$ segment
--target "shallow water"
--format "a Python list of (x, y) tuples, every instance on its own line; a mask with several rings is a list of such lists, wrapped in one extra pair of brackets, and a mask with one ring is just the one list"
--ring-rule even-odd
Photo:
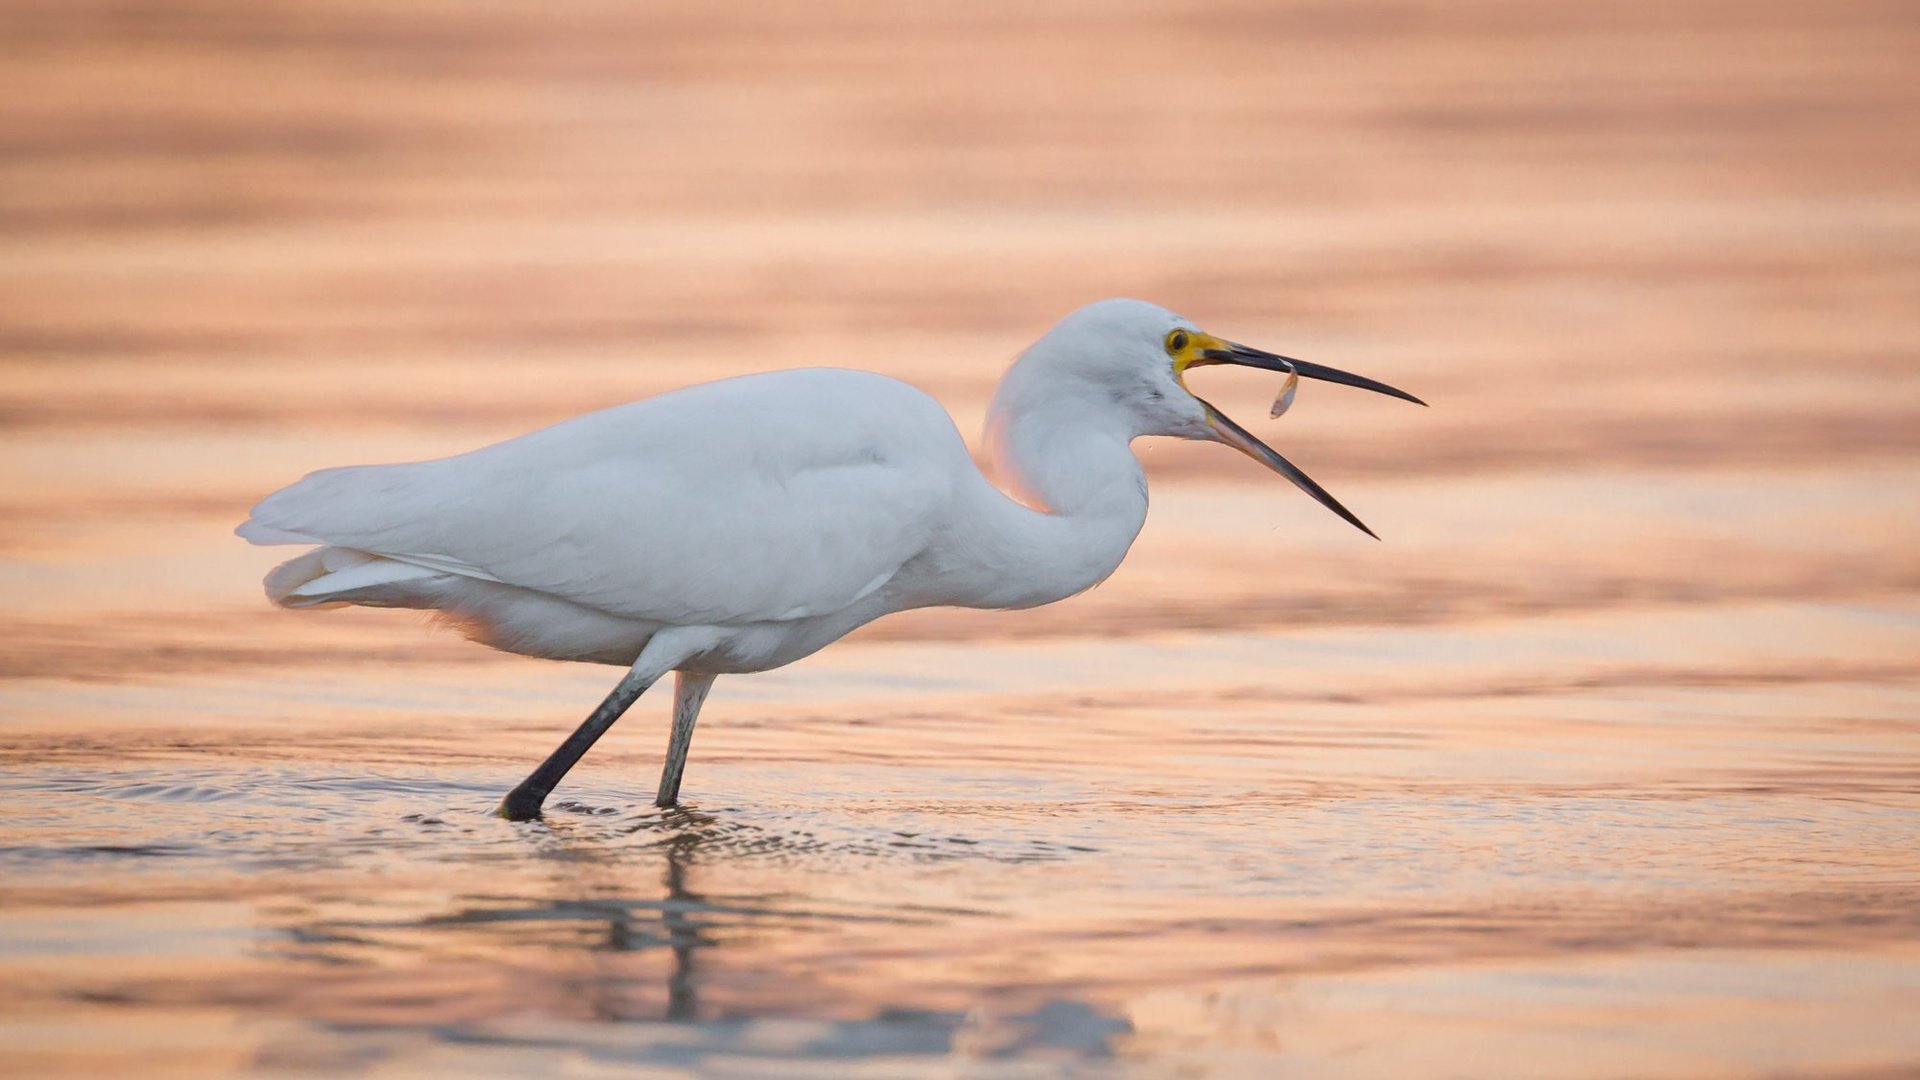
[[(199, 4), (167, 14), (53, 0), (13, 5), (22, 52), (0, 75), (0, 709), (0, 1072), (56, 1076), (1885, 1077), (1920, 1071), (1920, 308), (1916, 19), (1888, 6), (1293, 5), (921, 11), (757, 5), (753, 16), (578, 4), (566, 20), (471, 4)], [(917, 612), (884, 621), (790, 669), (720, 681), (700, 726), (681, 810), (650, 808), (667, 705), (644, 699), (529, 824), (488, 811), (614, 682), (613, 670), (498, 657), (401, 613), (269, 611), (256, 583), (278, 557), (228, 535), (251, 500), (317, 466), (452, 453), (584, 410), (710, 377), (820, 361), (887, 370), (938, 394), (972, 432), (1005, 359), (1071, 306), (1112, 292), (1153, 297), (1225, 335), (1387, 379), (1433, 401), (1430, 411), (1308, 383), (1284, 420), (1255, 425), (1382, 533), (1377, 545), (1219, 447), (1144, 444), (1155, 508), (1126, 566), (1089, 595), (1031, 613)], [(1258, 420), (1277, 381), (1207, 371), (1202, 392), (1234, 416)]]

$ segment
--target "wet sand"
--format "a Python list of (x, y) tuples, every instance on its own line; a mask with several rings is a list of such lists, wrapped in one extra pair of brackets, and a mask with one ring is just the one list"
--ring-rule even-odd
[[(159, 13), (52, 0), (9, 5), (15, 53), (0, 78), (0, 913), (0, 1073), (42, 1076), (398, 1076), (1885, 1077), (1920, 1070), (1920, 311), (1919, 19), (1897, 5), (1273, 5), (982, 7), (944, 13), (770, 4), (728, 15), (587, 4), (545, 17), (509, 5), (197, 2)], [(1378, 545), (1223, 448), (1145, 442), (1154, 511), (1126, 566), (1090, 594), (1032, 613), (918, 612), (883, 621), (798, 666), (719, 682), (701, 726), (680, 812), (647, 806), (665, 735), (665, 702), (648, 698), (579, 767), (540, 823), (506, 825), (487, 812), (612, 684), (614, 670), (501, 657), (397, 612), (273, 612), (257, 581), (280, 556), (229, 536), (252, 499), (318, 466), (449, 454), (582, 411), (712, 377), (818, 362), (885, 370), (939, 395), (970, 434), (1006, 361), (1066, 309), (1109, 293), (1154, 298), (1222, 334), (1405, 385), (1431, 410), (1309, 383), (1284, 420), (1251, 424), (1369, 521)], [(1196, 385), (1231, 415), (1263, 417), (1274, 379), (1207, 371)]]

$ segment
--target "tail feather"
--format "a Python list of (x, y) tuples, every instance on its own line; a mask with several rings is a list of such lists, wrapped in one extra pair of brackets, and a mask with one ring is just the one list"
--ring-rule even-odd
[(329, 603), (379, 601), (379, 587), (443, 576), (440, 571), (408, 563), (398, 562), (355, 550), (336, 547), (323, 547), (303, 554), (275, 568), (264, 581), (267, 596), (275, 604), (291, 608), (316, 606)]
[(317, 538), (267, 525), (256, 519), (249, 518), (234, 529), (235, 534), (253, 544), (262, 546), (292, 544), (316, 544), (325, 542)]

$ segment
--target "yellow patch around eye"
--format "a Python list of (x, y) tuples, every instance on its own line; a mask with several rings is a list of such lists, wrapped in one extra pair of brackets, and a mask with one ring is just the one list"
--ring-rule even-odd
[(1204, 358), (1204, 352), (1226, 348), (1224, 342), (1211, 335), (1183, 328), (1172, 333), (1185, 335), (1187, 339), (1185, 347), (1176, 351), (1171, 349), (1173, 334), (1169, 335), (1168, 343), (1175, 377), (1184, 388), (1183, 374), (1190, 366), (1202, 366), (1218, 362)]

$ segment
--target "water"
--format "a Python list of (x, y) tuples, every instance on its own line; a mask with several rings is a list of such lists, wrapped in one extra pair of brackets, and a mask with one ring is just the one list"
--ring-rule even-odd
[[(1415, 16), (1388, 5), (905, 12), (758, 4), (753, 16), (580, 5), (565, 21), (503, 7), (203, 4), (162, 17), (67, 1), (14, 5), (23, 54), (0, 74), (0, 506), (0, 1072), (39, 1076), (1392, 1077), (1886, 1077), (1920, 1068), (1920, 364), (1920, 203), (1914, 199), (1917, 23), (1894, 8), (1692, 5), (1637, 11), (1478, 2)], [(554, 795), (546, 821), (508, 825), (487, 812), (609, 689), (614, 670), (499, 657), (395, 612), (273, 612), (256, 584), (276, 558), (228, 535), (254, 497), (318, 466), (452, 453), (584, 410), (709, 377), (819, 361), (882, 369), (934, 391), (972, 431), (1004, 361), (1065, 309), (1112, 292), (1150, 296), (1220, 333), (1407, 386), (1431, 411), (1309, 383), (1283, 421), (1260, 421), (1277, 379), (1204, 371), (1197, 388), (1304, 465), (1385, 537), (1377, 545), (1222, 448), (1145, 443), (1154, 511), (1121, 573), (1088, 595), (1031, 613), (919, 612), (884, 621), (788, 670), (720, 681), (701, 723), (680, 811), (650, 808), (667, 704), (645, 698)]]

